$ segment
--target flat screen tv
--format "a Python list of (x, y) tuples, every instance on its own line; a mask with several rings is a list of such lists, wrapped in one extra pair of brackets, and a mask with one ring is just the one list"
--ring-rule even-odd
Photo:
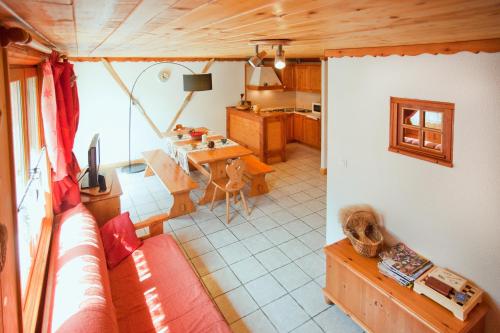
[(95, 134), (93, 137), (88, 150), (88, 167), (87, 171), (81, 180), (81, 189), (91, 188), (99, 186), (99, 178), (100, 156), (100, 143), (99, 134)]

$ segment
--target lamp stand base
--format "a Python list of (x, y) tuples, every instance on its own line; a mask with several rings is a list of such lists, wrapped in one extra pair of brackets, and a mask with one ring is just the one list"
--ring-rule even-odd
[(127, 173), (127, 174), (143, 172), (146, 169), (147, 165), (143, 163), (137, 163), (133, 164), (130, 164), (125, 166), (121, 168), (121, 172), (123, 173)]

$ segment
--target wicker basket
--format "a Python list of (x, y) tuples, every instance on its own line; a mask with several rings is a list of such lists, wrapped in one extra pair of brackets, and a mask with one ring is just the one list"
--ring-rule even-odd
[(367, 257), (375, 257), (381, 249), (383, 244), (383, 237), (380, 231), (375, 217), (371, 211), (355, 211), (347, 218), (346, 222), (343, 226), (344, 233), (350, 241), (356, 252)]

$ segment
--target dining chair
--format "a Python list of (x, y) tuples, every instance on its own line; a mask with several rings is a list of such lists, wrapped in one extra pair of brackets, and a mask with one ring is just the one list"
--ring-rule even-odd
[(243, 174), (245, 170), (245, 161), (238, 159), (234, 159), (230, 164), (226, 165), (226, 172), (228, 177), (213, 181), (211, 182), (214, 186), (214, 191), (212, 200), (210, 210), (213, 210), (215, 200), (218, 190), (224, 191), (226, 194), (226, 221), (228, 225), (230, 222), (230, 195), (233, 194), (235, 203), (237, 203), (237, 196), (239, 192), (243, 206), (248, 216), (249, 215), (249, 211), (247, 203), (244, 194), (242, 190), (246, 183), (243, 180)]

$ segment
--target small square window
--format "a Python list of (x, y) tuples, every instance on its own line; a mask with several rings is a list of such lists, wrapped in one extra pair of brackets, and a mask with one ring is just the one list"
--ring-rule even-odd
[(452, 168), (453, 119), (454, 117), (454, 104), (450, 103), (410, 99), (391, 97), (390, 112), (390, 139), (389, 150), (395, 152), (447, 166)]

